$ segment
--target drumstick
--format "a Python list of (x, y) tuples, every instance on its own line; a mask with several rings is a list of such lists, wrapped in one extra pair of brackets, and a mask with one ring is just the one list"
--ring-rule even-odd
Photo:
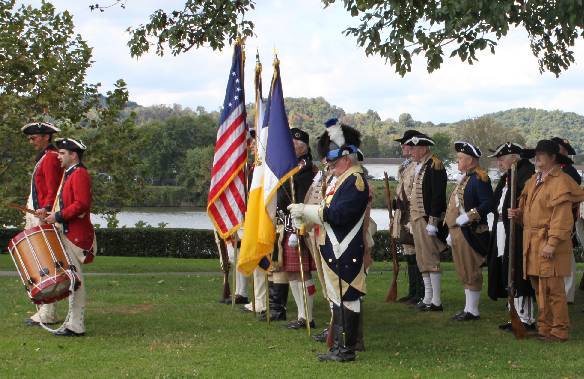
[(31, 214), (36, 216), (36, 212), (34, 210), (23, 207), (17, 204), (10, 203), (6, 205), (7, 208), (11, 208), (19, 210), (23, 212)]

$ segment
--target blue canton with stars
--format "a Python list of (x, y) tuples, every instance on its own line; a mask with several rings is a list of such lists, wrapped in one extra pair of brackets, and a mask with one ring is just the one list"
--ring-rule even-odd
[[(221, 115), (220, 124), (223, 124), (224, 122), (237, 107), (241, 104), (245, 104), (242, 75), (242, 50), (241, 45), (237, 44), (234, 49), (234, 53), (231, 68)], [(245, 121), (245, 105), (243, 109), (244, 119)]]

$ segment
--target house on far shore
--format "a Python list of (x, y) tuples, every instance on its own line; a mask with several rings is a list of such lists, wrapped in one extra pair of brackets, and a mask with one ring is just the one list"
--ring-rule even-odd
[(396, 180), (397, 178), (399, 166), (401, 165), (404, 160), (403, 158), (365, 158), (362, 164), (365, 168), (369, 176), (374, 179), (383, 180), (384, 176), (384, 172), (387, 172), (390, 180)]
[[(372, 179), (379, 180), (383, 180), (384, 176), (384, 172), (387, 172), (390, 180), (396, 180), (398, 175), (398, 170), (404, 159), (402, 158), (364, 158), (363, 165)], [(490, 164), (488, 172), (491, 180), (497, 180), (500, 176), (496, 166), (496, 162), (493, 158), (490, 162)], [(447, 168), (448, 176), (449, 180), (456, 180), (458, 172), (456, 165), (456, 163), (451, 163)], [(580, 175), (584, 177), (584, 164), (579, 164), (574, 166)]]

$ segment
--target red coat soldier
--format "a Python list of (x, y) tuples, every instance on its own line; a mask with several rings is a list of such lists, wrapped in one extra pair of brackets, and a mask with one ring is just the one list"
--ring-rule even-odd
[(59, 150), (59, 158), (61, 165), (65, 170), (53, 209), (45, 219), (46, 223), (57, 223), (57, 229), (61, 234), (64, 247), (76, 269), (82, 284), (73, 295), (73, 299), (70, 303), (69, 312), (63, 326), (53, 334), (59, 336), (81, 336), (85, 334), (84, 316), (85, 310), (85, 284), (81, 268), (81, 264), (92, 262), (96, 251), (95, 232), (90, 220), (91, 197), (91, 180), (87, 170), (81, 161), (86, 148), (84, 144), (73, 139), (59, 139), (54, 142)]
[[(35, 227), (43, 223), (42, 220), (52, 208), (63, 172), (58, 156), (57, 150), (52, 143), (52, 136), (60, 130), (52, 124), (45, 122), (33, 122), (22, 127), (21, 130), (26, 136), (33, 147), (38, 153), (35, 159), (35, 164), (31, 180), (30, 192), (27, 203), (27, 208), (35, 210), (36, 216), (27, 213), (25, 217), (25, 228), (28, 229)], [(57, 321), (56, 309), (54, 304), (43, 304), (34, 315), (24, 321), (27, 326), (37, 326), (42, 322), (46, 324), (51, 324)]]
[(63, 172), (58, 157), (57, 151), (52, 142), (52, 135), (60, 130), (52, 124), (44, 122), (34, 122), (24, 126), (21, 130), (27, 137), (31, 144), (38, 153), (35, 159), (36, 163), (32, 174), (31, 183), (31, 190), (29, 196), (27, 207), (35, 210), (38, 217), (27, 214), (26, 221), (26, 229), (37, 226), (41, 223), (40, 218), (46, 217), (47, 212), (51, 210)]

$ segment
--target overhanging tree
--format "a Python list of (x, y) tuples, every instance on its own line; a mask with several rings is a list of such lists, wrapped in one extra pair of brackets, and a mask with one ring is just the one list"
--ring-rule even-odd
[[(109, 94), (104, 107), (98, 104), (98, 84), (86, 84), (86, 73), (91, 64), (91, 49), (79, 34), (75, 34), (72, 16), (66, 11), (58, 13), (52, 4), (44, 1), (38, 6), (16, 6), (16, 0), (0, 1), (0, 184), (0, 225), (21, 225), (23, 218), (21, 213), (3, 207), (5, 203), (14, 202), (24, 204), (30, 190), (30, 174), (34, 165), (34, 152), (20, 131), (21, 126), (30, 121), (44, 120), (53, 122), (63, 130), (61, 136), (81, 136), (88, 142), (89, 150), (87, 156), (92, 174), (104, 172), (125, 182), (126, 191), (118, 191), (116, 180), (109, 181), (102, 186), (94, 180), (94, 203), (99, 205), (124, 204), (127, 193), (138, 197), (139, 191), (134, 190), (133, 174), (126, 167), (132, 167), (132, 151), (122, 148), (120, 144), (132, 137), (133, 118), (120, 119), (119, 113), (128, 100), (124, 82), (118, 82), (115, 91)], [(98, 160), (100, 154), (105, 157)]]
[[(584, 37), (584, 2), (571, 0), (471, 0), (320, 0), (325, 7), (338, 2), (358, 21), (357, 25), (348, 27), (344, 33), (355, 38), (367, 55), (377, 55), (387, 60), (401, 76), (412, 70), (412, 58), (417, 55), (424, 55), (429, 73), (440, 68), (445, 57), (457, 57), (464, 62), (471, 64), (478, 60), (477, 53), (485, 49), (494, 53), (498, 41), (506, 36), (512, 27), (523, 28), (527, 31), (531, 50), (537, 58), (540, 72), (549, 71), (557, 76), (575, 61), (573, 47), (576, 39)], [(150, 17), (149, 22), (129, 29), (131, 36), (129, 45), (132, 56), (140, 56), (156, 46), (156, 53), (162, 56), (167, 48), (174, 56), (195, 47), (209, 46), (214, 50), (224, 48), (226, 41), (230, 43), (238, 36), (253, 36), (254, 23), (247, 16), (255, 8), (255, 0), (224, 1), (186, 0), (183, 9), (170, 11), (157, 10)]]

